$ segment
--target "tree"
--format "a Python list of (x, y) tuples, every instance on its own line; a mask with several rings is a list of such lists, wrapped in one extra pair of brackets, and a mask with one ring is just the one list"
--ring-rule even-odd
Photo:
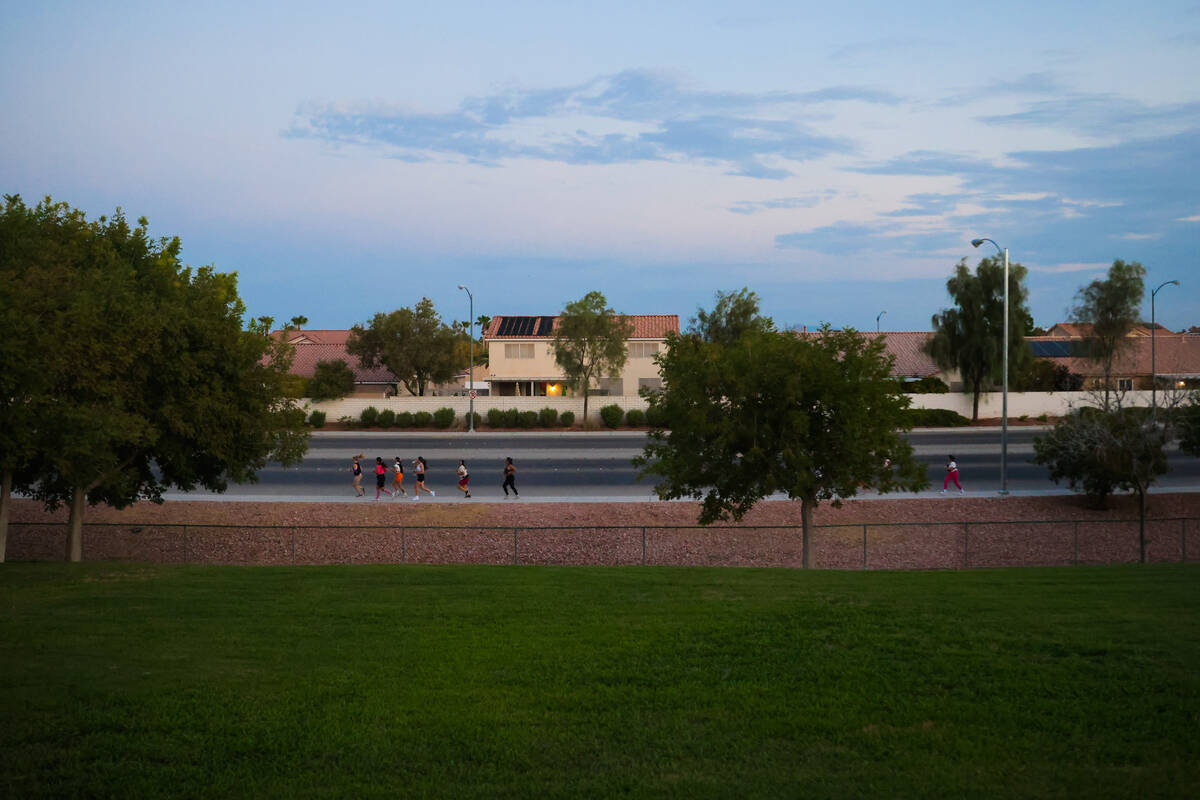
[[(999, 381), (1002, 373), (1004, 312), (1003, 308), (1004, 274), (1003, 260), (997, 256), (981, 260), (973, 275), (963, 259), (956, 266), (954, 275), (947, 283), (947, 289), (956, 306), (932, 316), (934, 335), (925, 348), (941, 369), (958, 369), (962, 376), (964, 388), (973, 394), (972, 421), (977, 421), (979, 397), (985, 386)], [(1029, 347), (1022, 334), (1033, 321), (1027, 309), (1027, 292), (1024, 286), (1026, 269), (1018, 263), (1009, 266), (1009, 374), (1017, 374), (1031, 357)]]
[(1083, 377), (1071, 372), (1066, 365), (1055, 363), (1047, 359), (1032, 358), (1022, 367), (1021, 371), (1012, 377), (1013, 383), (1016, 391), (1054, 392), (1059, 391), (1079, 391), (1083, 386)]
[(614, 376), (620, 373), (626, 361), (626, 341), (632, 333), (632, 323), (624, 316), (607, 307), (607, 301), (603, 294), (593, 290), (579, 300), (567, 304), (560, 317), (550, 346), (557, 364), (561, 367), (568, 383), (580, 390), (584, 398), (583, 417), (586, 424), (588, 409), (588, 394), (593, 380), (605, 375)]
[(1101, 366), (1104, 376), (1104, 407), (1108, 409), (1111, 386), (1112, 365), (1117, 355), (1129, 342), (1129, 331), (1138, 323), (1144, 291), (1145, 268), (1138, 262), (1127, 263), (1117, 258), (1110, 267), (1107, 279), (1094, 281), (1081, 289), (1077, 295), (1077, 305), (1072, 311), (1072, 319), (1076, 322), (1090, 324), (1091, 329), (1087, 339), (1088, 358)]
[(1034, 439), (1034, 463), (1046, 465), (1053, 481), (1066, 480), (1071, 489), (1089, 494), (1102, 508), (1111, 492), (1130, 489), (1138, 494), (1140, 559), (1144, 564), (1146, 554), (1145, 531), (1145, 500), (1148, 489), (1168, 468), (1165, 447), (1170, 435), (1170, 427), (1155, 423), (1148, 408), (1122, 407), (1119, 394), (1114, 404), (1074, 409), (1060, 420), (1050, 432)]
[(423, 298), (413, 309), (405, 307), (390, 313), (377, 313), (366, 327), (359, 324), (353, 325), (346, 348), (349, 353), (358, 357), (364, 368), (373, 369), (382, 366), (388, 369), (412, 395), (423, 396), (430, 384), (448, 381), (455, 373), (455, 335), (452, 329), (443, 323), (430, 298)]
[[(16, 200), (8, 210), (39, 219), (35, 228), (58, 254), (55, 262), (58, 285), (50, 287), (54, 311), (38, 321), (48, 329), (53, 345), (36, 355), (52, 380), (27, 394), (38, 415), (32, 444), (17, 471), (27, 492), (50, 508), (71, 504), (67, 558), (80, 560), (84, 505), (103, 503), (119, 508), (145, 498), (159, 503), (166, 488), (225, 490), (227, 483), (252, 481), (268, 460), (296, 464), (308, 446), (302, 412), (282, 395), (291, 349), (264, 330), (242, 328), (244, 307), (236, 292), (236, 277), (203, 266), (194, 270), (179, 263), (179, 239), (151, 240), (144, 218), (131, 228), (121, 212), (86, 224), (82, 214), (47, 200), (31, 213)], [(29, 269), (5, 262), (5, 269)], [(36, 250), (43, 238), (26, 245)]]
[(721, 343), (727, 345), (734, 343), (745, 333), (753, 330), (764, 331), (774, 330), (774, 323), (770, 318), (762, 316), (759, 312), (759, 296), (745, 287), (735, 293), (718, 292), (716, 305), (710, 313), (701, 308), (697, 310), (697, 315), (690, 322), (690, 330), (700, 336), (704, 341)]
[(308, 386), (309, 395), (314, 402), (340, 399), (354, 392), (355, 378), (354, 372), (344, 359), (337, 359), (332, 361), (318, 361), (315, 366), (313, 378), (309, 381)]
[(904, 411), (910, 404), (891, 375), (892, 359), (884, 353), (883, 339), (866, 337), (852, 330), (834, 331), (827, 326), (815, 335), (773, 332), (769, 319), (747, 326), (735, 340), (708, 341), (698, 332), (668, 335), (666, 353), (659, 356), (664, 382), (663, 391), (650, 396), (651, 412), (670, 419), (670, 431), (652, 430), (642, 455), (635, 459), (641, 475), (662, 477), (654, 492), (662, 499), (703, 498), (699, 519), (701, 525), (731, 518), (739, 521), (758, 501), (779, 491), (801, 502), (803, 564), (810, 567), (812, 513), (822, 500), (836, 506), (866, 486), (884, 492), (920, 489), (927, 485), (924, 465), (914, 460), (911, 446), (898, 432), (910, 429)]

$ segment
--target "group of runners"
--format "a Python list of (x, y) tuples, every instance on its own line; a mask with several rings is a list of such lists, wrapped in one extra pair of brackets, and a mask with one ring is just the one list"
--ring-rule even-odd
[[(394, 499), (409, 495), (403, 485), (405, 472), (401, 457), (397, 456), (389, 469), (382, 457), (375, 458), (376, 491), (375, 500), (379, 500), (382, 494), (386, 494)], [(412, 496), (413, 501), (419, 500), (421, 492), (425, 492), (436, 498), (436, 491), (426, 486), (427, 470), (427, 463), (423, 456), (419, 456), (412, 462), (415, 481)], [(515, 481), (516, 468), (511, 457), (507, 457), (503, 470), (504, 480), (502, 486), (506, 498), (510, 496), (519, 497)], [(361, 483), (363, 470), (361, 463), (364, 454), (353, 455), (351, 469), (356, 496), (366, 496)], [(463, 494), (464, 499), (471, 497), (470, 486), (470, 474), (464, 460), (460, 460), (456, 472), (458, 478), (457, 487)], [(392, 490), (386, 487), (389, 470), (392, 474)]]

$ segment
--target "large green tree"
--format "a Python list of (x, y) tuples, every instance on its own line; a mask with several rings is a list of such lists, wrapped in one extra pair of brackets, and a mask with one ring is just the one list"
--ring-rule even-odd
[[(934, 334), (926, 348), (940, 368), (960, 370), (964, 389), (973, 395), (973, 421), (978, 420), (979, 396), (984, 389), (1000, 380), (1002, 372), (1004, 312), (1003, 308), (1004, 268), (1002, 257), (990, 257), (981, 260), (975, 272), (971, 272), (964, 259), (957, 264), (954, 275), (947, 281), (947, 289), (955, 305), (932, 316)], [(1032, 318), (1027, 307), (1027, 292), (1024, 282), (1027, 270), (1020, 264), (1009, 264), (1009, 376), (1020, 374), (1023, 366), (1032, 356), (1024, 338), (1027, 328), (1032, 327)]]
[(774, 330), (773, 321), (769, 318), (761, 315), (759, 311), (759, 296), (754, 292), (745, 287), (735, 292), (718, 291), (717, 301), (712, 311), (707, 311), (702, 308), (698, 309), (696, 315), (690, 322), (689, 329), (706, 341), (727, 345), (737, 341), (743, 334), (753, 330), (764, 331)]
[(1109, 408), (1110, 400), (1112, 366), (1119, 352), (1130, 343), (1129, 332), (1139, 322), (1141, 305), (1144, 295), (1145, 268), (1138, 262), (1125, 262), (1117, 258), (1113, 263), (1105, 279), (1093, 281), (1079, 290), (1071, 317), (1074, 321), (1091, 325), (1087, 340), (1088, 358), (1100, 366), (1104, 375), (1104, 407)]
[[(48, 285), (30, 273), (40, 262), (4, 258), (5, 285), (32, 278), (50, 293), (38, 324), (47, 329), (49, 347), (26, 355), (44, 369), (47, 376), (22, 393), (37, 414), (32, 439), (14, 473), (23, 489), (50, 508), (70, 504), (67, 557), (78, 561), (82, 555), (82, 517), (87, 504), (104, 503), (120, 508), (145, 498), (159, 503), (166, 488), (223, 490), (229, 482), (252, 481), (269, 459), (288, 464), (299, 461), (308, 445), (302, 412), (283, 395), (290, 349), (263, 329), (243, 330), (244, 307), (236, 292), (236, 276), (181, 265), (179, 239), (150, 239), (144, 218), (133, 228), (121, 212), (87, 223), (81, 213), (47, 200), (32, 210), (15, 197), (7, 199), (6, 214), (34, 221), (24, 231), (41, 231), (41, 239), (13, 249), (19, 255), (46, 241), (57, 251), (54, 285)], [(4, 314), (0, 338), (8, 338), (12, 315)]]
[(588, 409), (588, 396), (593, 381), (605, 375), (618, 376), (627, 359), (626, 342), (632, 332), (632, 321), (608, 307), (606, 297), (598, 291), (592, 291), (579, 300), (568, 303), (561, 314), (550, 346), (557, 364), (561, 367), (569, 384), (581, 391), (584, 399), (583, 419), (586, 424)]
[(344, 359), (336, 359), (329, 361), (318, 361), (314, 369), (314, 374), (308, 383), (308, 394), (314, 402), (340, 399), (354, 392), (355, 378), (354, 372)]
[(354, 324), (347, 345), (347, 351), (358, 357), (363, 366), (372, 369), (382, 366), (388, 369), (412, 395), (423, 396), (430, 385), (450, 380), (456, 372), (455, 350), (456, 334), (443, 321), (429, 298), (424, 298), (413, 308), (404, 307), (389, 313), (376, 313), (367, 325)]
[(659, 356), (665, 388), (649, 397), (653, 412), (669, 420), (670, 429), (651, 431), (642, 456), (634, 460), (642, 475), (662, 478), (654, 490), (661, 499), (702, 498), (699, 523), (741, 518), (759, 501), (779, 491), (801, 503), (803, 564), (810, 567), (812, 514), (822, 500), (836, 505), (869, 486), (884, 492), (901, 490), (916, 491), (927, 485), (924, 465), (913, 459), (912, 448), (900, 433), (910, 428), (904, 411), (910, 404), (891, 375), (892, 361), (884, 352), (882, 339), (866, 337), (852, 330), (834, 331), (827, 326), (814, 334), (777, 333), (766, 319), (743, 327), (736, 339), (706, 340), (700, 332), (668, 336), (666, 353)]

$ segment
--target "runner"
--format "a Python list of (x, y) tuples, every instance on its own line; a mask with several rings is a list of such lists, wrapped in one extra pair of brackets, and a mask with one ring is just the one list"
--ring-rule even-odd
[(393, 499), (402, 495), (407, 495), (406, 491), (403, 487), (404, 472), (402, 462), (399, 456), (395, 456), (393, 467), (394, 476), (393, 481), (394, 490), (393, 491)]
[(425, 485), (426, 473), (426, 462), (423, 457), (419, 456), (414, 462), (414, 469), (416, 476), (416, 481), (413, 498), (414, 501), (418, 500), (421, 491), (427, 492), (432, 496), (436, 496), (436, 492)]
[(504, 481), (502, 485), (506, 499), (509, 495), (509, 489), (511, 486), (513, 496), (520, 497), (515, 484), (515, 476), (516, 468), (511, 457), (506, 457), (506, 462), (504, 468)]
[(377, 457), (375, 466), (376, 480), (376, 495), (375, 500), (378, 501), (381, 493), (385, 493), (390, 497), (394, 497), (393, 493), (385, 488), (387, 472), (387, 467), (385, 466), (381, 457)]
[(460, 478), (457, 485), (460, 490), (464, 492), (464, 499), (471, 497), (469, 486), (469, 473), (465, 465), (465, 461), (461, 460), (456, 472)]
[(362, 470), (359, 461), (364, 457), (362, 453), (352, 457), (352, 464), (353, 486), (357, 496), (364, 496), (364, 491), (361, 486)]
[(943, 489), (941, 493), (945, 494), (949, 483), (952, 481), (962, 495), (965, 493), (959, 481), (959, 472), (957, 464), (953, 455), (949, 455), (946, 467), (946, 474), (944, 481)]

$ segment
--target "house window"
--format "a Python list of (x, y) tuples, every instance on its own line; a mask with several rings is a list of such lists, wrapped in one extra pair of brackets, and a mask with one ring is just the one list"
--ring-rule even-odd
[(628, 356), (631, 358), (652, 358), (658, 354), (659, 350), (657, 342), (630, 342), (628, 346)]
[(534, 358), (534, 345), (531, 343), (506, 343), (504, 347), (504, 354), (506, 359), (530, 359)]
[(662, 378), (638, 378), (639, 390), (644, 389), (658, 391), (662, 389)]
[(1131, 391), (1133, 388), (1133, 380), (1130, 378), (1118, 378), (1118, 391)]

